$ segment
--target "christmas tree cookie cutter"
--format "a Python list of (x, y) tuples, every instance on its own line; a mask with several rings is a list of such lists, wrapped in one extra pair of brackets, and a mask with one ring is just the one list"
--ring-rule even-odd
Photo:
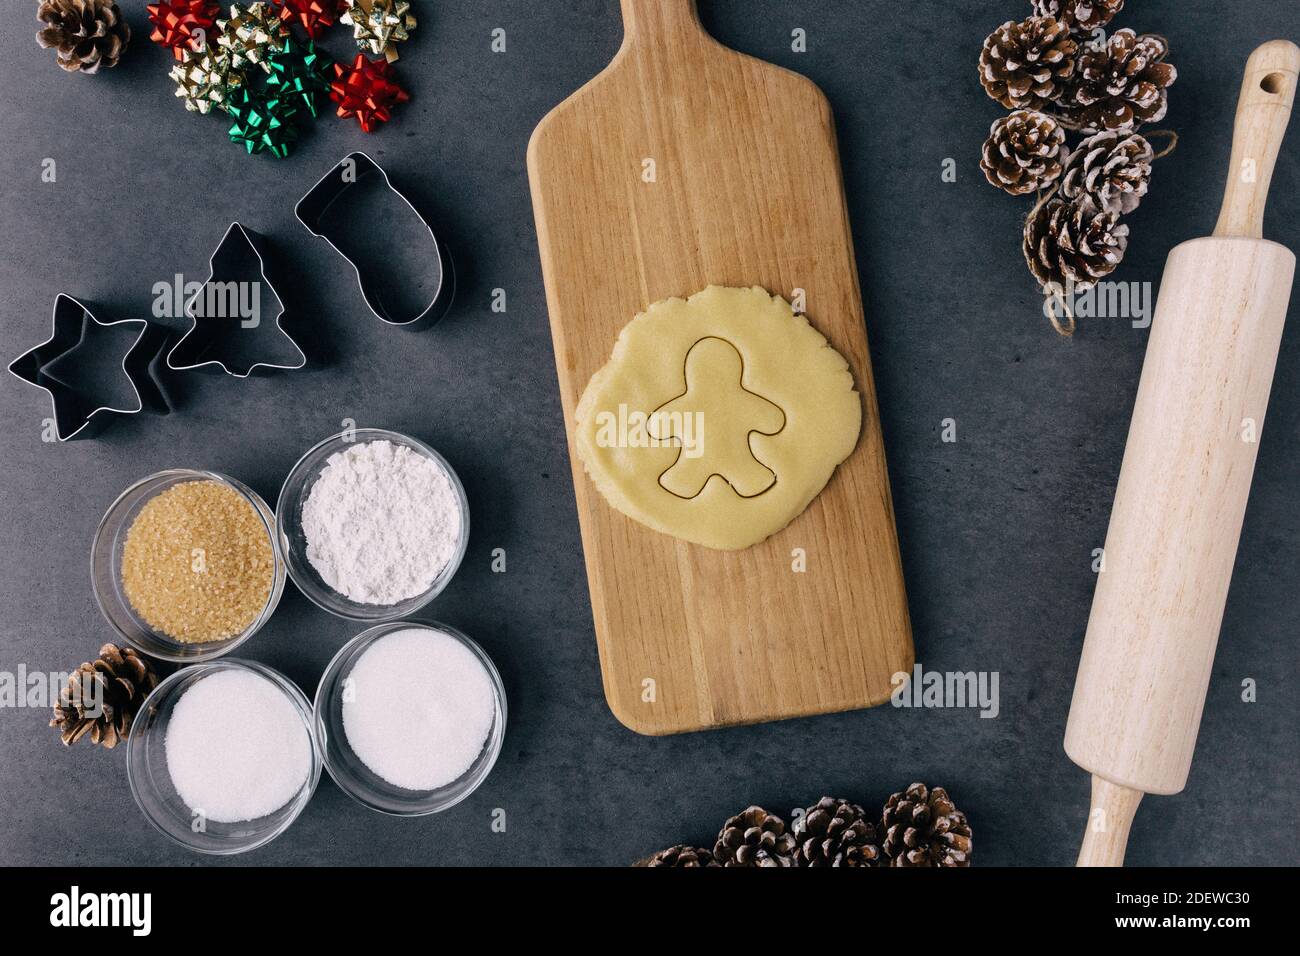
[[(439, 241), (431, 226), (406, 196), (393, 185), (385, 170), (363, 152), (354, 152), (333, 167), (295, 205), (295, 215), (312, 234), (324, 239), (354, 267), (366, 305), (377, 318), (389, 325), (415, 329), (433, 324), (445, 315), (455, 297), (455, 266), (445, 245)], [(423, 248), (407, 258), (420, 265), (395, 266), (391, 257), (377, 254), (369, 245), (377, 240), (372, 231), (361, 227), (363, 221), (380, 220), (389, 215), (410, 217), (405, 226), (418, 235)]]
[[(167, 352), (166, 365), (174, 371), (197, 369), (218, 370), (237, 378), (246, 378), (256, 370), (295, 370), (306, 366), (306, 355), (283, 325), (284, 305), (268, 275), (267, 265), (251, 231), (237, 221), (231, 223), (209, 260), (209, 276), (191, 295), (186, 284), (184, 313), (192, 321), (188, 332)], [(266, 315), (261, 304), (268, 299), (272, 306), (271, 320), (278, 340), (288, 344), (278, 355), (264, 345)]]
[[(65, 292), (56, 296), (52, 317), (52, 332), (50, 338), (13, 361), (8, 368), (15, 377), (45, 391), (50, 397), (56, 438), (59, 443), (97, 434), (114, 415), (133, 415), (147, 408), (163, 413), (171, 410), (160, 380), (158, 366), (167, 336), (166, 329), (141, 319), (100, 321), (86, 305)], [(134, 339), (121, 358), (120, 369), (130, 387), (131, 400), (119, 403), (96, 392), (92, 384), (70, 370), (70, 358), (83, 350), (99, 348), (94, 339), (107, 328), (139, 329)]]

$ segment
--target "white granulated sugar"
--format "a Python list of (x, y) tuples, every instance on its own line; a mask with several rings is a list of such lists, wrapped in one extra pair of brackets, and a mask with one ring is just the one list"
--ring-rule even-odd
[(261, 818), (283, 807), (300, 791), (310, 774), (312, 755), (310, 738), (297, 709), (283, 691), (264, 676), (240, 670), (221, 670), (199, 680), (183, 692), (172, 712), (165, 736), (166, 765), (179, 796), (192, 811), (201, 811), (208, 821), (233, 823)]
[(417, 596), (429, 589), (456, 552), (462, 533), (459, 499), (443, 466), (407, 446), (377, 439), (331, 455), (303, 503), (302, 522), (308, 561), (328, 586), (357, 603), (389, 605)]
[(496, 705), (494, 685), (481, 661), (463, 643), (448, 634), (422, 629), (404, 629), (380, 638), (361, 654), (347, 678), (342, 714), (346, 740), (356, 755), (371, 771), (394, 786), (415, 790), (432, 790), (456, 780), (469, 769), (482, 751), (494, 724)]

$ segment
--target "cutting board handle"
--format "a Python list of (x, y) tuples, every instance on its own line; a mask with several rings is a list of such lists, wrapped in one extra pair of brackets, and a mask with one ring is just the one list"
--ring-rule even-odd
[(1273, 40), (1255, 49), (1247, 64), (1237, 111), (1230, 169), (1221, 213), (1214, 232), (1217, 237), (1263, 238), (1263, 216), (1275, 164), (1289, 121), (1296, 95), (1297, 79), (1300, 74), (1300, 47), (1287, 40)]
[(698, 16), (696, 0), (620, 0), (625, 32), (625, 43), (632, 43), (667, 39), (670, 35), (707, 37)]

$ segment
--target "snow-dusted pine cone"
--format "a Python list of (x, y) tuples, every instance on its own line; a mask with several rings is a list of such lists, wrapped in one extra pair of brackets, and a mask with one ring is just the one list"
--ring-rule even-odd
[(1153, 147), (1142, 135), (1126, 131), (1104, 130), (1084, 139), (1069, 156), (1060, 185), (1061, 195), (1073, 202), (1087, 196), (1099, 208), (1105, 211), (1126, 214), (1136, 209), (1148, 188), (1154, 157)]
[(1077, 45), (1067, 26), (1050, 17), (1032, 17), (1021, 22), (1007, 21), (985, 40), (979, 63), (981, 83), (991, 97), (1008, 109), (1040, 110), (1057, 101), (1068, 91), (1075, 68)]
[(1105, 26), (1123, 8), (1124, 0), (1032, 0), (1035, 15), (1053, 17), (1065, 25), (1073, 32), (1078, 35), (1091, 33), (1095, 30)]
[(1128, 226), (1120, 223), (1118, 213), (1101, 210), (1087, 195), (1073, 202), (1057, 195), (1040, 206), (1028, 219), (1024, 228), (1023, 251), (1030, 270), (1044, 289), (1053, 283), (1063, 288), (1071, 282), (1078, 291), (1090, 289), (1101, 279), (1113, 272), (1122, 260), (1127, 247)]
[(1090, 134), (1105, 129), (1135, 130), (1145, 123), (1159, 121), (1165, 116), (1168, 104), (1168, 89), (1177, 79), (1176, 67), (1164, 61), (1169, 51), (1168, 41), (1163, 37), (1147, 34), (1139, 36), (1130, 28), (1115, 32), (1103, 46), (1085, 47), (1078, 57), (1078, 67), (1067, 95), (1060, 103), (1063, 122), (1071, 128)]
[(995, 120), (983, 148), (981, 167), (990, 183), (1013, 195), (1020, 195), (1042, 189), (1056, 181), (1062, 171), (1065, 131), (1054, 117), (1037, 111), (1019, 110)]

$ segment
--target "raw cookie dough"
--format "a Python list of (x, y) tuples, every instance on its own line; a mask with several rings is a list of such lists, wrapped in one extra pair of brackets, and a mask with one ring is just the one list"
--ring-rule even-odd
[(658, 531), (713, 548), (736, 551), (762, 541), (792, 522), (824, 487), (836, 466), (854, 450), (861, 428), (862, 404), (845, 359), (783, 299), (757, 287), (746, 289), (711, 286), (685, 300), (677, 298), (657, 302), (622, 329), (609, 362), (592, 376), (576, 410), (576, 449), (586, 469), (605, 498), (619, 511)]

